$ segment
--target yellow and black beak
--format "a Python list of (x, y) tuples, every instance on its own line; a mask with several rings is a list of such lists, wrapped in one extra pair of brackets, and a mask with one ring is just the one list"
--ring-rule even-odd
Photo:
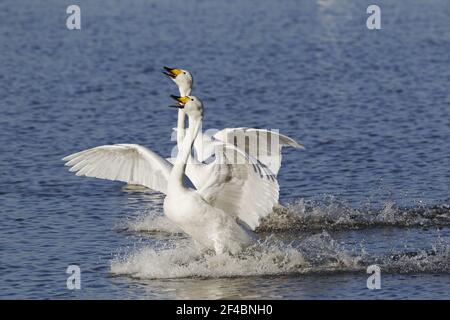
[(171, 98), (175, 100), (175, 101), (179, 104), (175, 105), (168, 106), (171, 107), (176, 108), (183, 109), (185, 105), (189, 100), (189, 97), (183, 97), (172, 95), (171, 94)]
[(183, 72), (181, 69), (172, 68), (166, 67), (162, 67), (167, 71), (163, 71), (162, 73), (171, 78), (174, 79), (180, 74)]

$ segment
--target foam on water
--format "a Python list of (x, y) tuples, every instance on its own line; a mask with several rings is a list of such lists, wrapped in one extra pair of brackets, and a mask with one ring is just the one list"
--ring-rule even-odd
[(156, 250), (151, 247), (142, 248), (124, 257), (115, 259), (111, 265), (111, 273), (117, 275), (127, 275), (132, 277), (149, 279), (164, 278), (207, 277), (226, 277), (283, 274), (297, 272), (308, 269), (309, 265), (299, 251), (289, 246), (283, 247), (279, 245), (269, 245), (262, 243), (249, 248), (237, 256), (221, 255), (216, 255), (209, 253), (202, 253), (193, 245), (185, 243), (174, 248), (160, 250)]
[[(116, 257), (111, 263), (111, 273), (115, 275), (126, 275), (134, 278), (155, 279), (197, 277), (213, 278), (222, 277), (279, 275), (301, 274), (323, 272), (364, 272), (369, 264), (378, 264), (384, 272), (395, 273), (430, 272), (449, 272), (449, 246), (445, 239), (440, 238), (426, 249), (406, 249), (406, 244), (404, 251), (393, 251), (385, 253), (369, 254), (365, 251), (363, 242), (346, 249), (324, 230), (341, 230), (391, 226), (400, 227), (445, 226), (450, 223), (448, 205), (403, 209), (397, 208), (394, 202), (387, 202), (379, 209), (360, 208), (356, 209), (330, 196), (324, 201), (308, 201), (301, 199), (283, 207), (279, 205), (257, 230), (263, 239), (237, 256), (219, 255), (201, 251), (182, 231), (163, 215), (160, 206), (153, 206), (141, 212), (136, 219), (124, 221), (120, 228), (129, 232), (149, 235), (154, 241), (156, 234), (158, 240), (149, 244)], [(296, 236), (291, 243), (283, 236), (284, 232), (303, 230), (303, 237)], [(308, 236), (306, 234), (317, 230), (322, 232)]]
[(439, 272), (450, 272), (449, 261), (449, 244), (441, 239), (429, 250), (401, 253), (392, 253), (382, 256), (370, 256), (362, 249), (350, 251), (345, 249), (334, 240), (326, 231), (310, 236), (295, 246), (281, 242), (270, 237), (258, 243), (235, 256), (225, 255), (218, 255), (202, 252), (190, 242), (183, 242), (169, 248), (154, 249), (154, 247), (143, 247), (125, 255), (114, 259), (111, 263), (111, 274), (116, 275), (123, 275), (143, 279), (179, 278), (194, 277), (211, 278), (228, 277), (303, 274), (310, 273), (363, 272), (369, 264), (378, 264), (383, 272), (394, 273)]

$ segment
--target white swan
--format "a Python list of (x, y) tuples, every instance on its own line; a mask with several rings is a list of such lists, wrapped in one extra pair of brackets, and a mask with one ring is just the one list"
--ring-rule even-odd
[[(263, 165), (255, 159), (233, 145), (216, 141), (215, 146), (220, 149), (214, 162), (208, 164), (200, 163), (191, 157), (189, 152), (188, 158), (193, 160), (186, 167), (186, 181), (191, 180), (197, 190), (202, 190), (203, 197), (216, 207), (221, 209), (242, 221), (253, 231), (259, 224), (261, 218), (271, 213), (274, 205), (278, 203), (279, 186), (273, 174)], [(142, 146), (134, 144), (116, 144), (100, 146), (69, 155), (63, 159), (71, 172), (76, 172), (76, 176), (84, 176), (121, 181), (132, 184), (138, 184), (166, 194), (168, 193), (168, 183), (172, 164), (152, 151)]]
[[(242, 248), (251, 244), (252, 240), (245, 230), (236, 222), (232, 215), (233, 211), (229, 212), (225, 212), (222, 208), (218, 208), (213, 198), (210, 197), (210, 187), (204, 187), (199, 190), (189, 189), (183, 183), (183, 179), (186, 165), (191, 153), (192, 146), (202, 124), (203, 110), (203, 104), (196, 96), (189, 96), (187, 97), (175, 97), (180, 102), (179, 109), (183, 108), (188, 116), (189, 122), (189, 127), (175, 161), (174, 166), (170, 174), (168, 182), (167, 195), (164, 201), (164, 212), (166, 216), (199, 243), (207, 248), (212, 249), (218, 254), (226, 252), (235, 253), (239, 252)], [(224, 210), (233, 210), (232, 206)]]
[[(279, 134), (280, 146), (276, 152), (268, 153), (268, 147), (259, 141), (260, 154), (251, 147), (248, 155), (240, 149), (226, 142), (228, 133), (235, 135), (247, 136), (252, 133), (256, 138), (266, 134), (268, 130), (241, 128), (223, 129), (212, 137), (199, 133), (200, 138), (195, 140), (195, 144), (204, 146), (197, 149), (199, 160), (189, 154), (186, 169), (186, 175), (197, 189), (202, 189), (206, 198), (213, 202), (219, 208), (237, 217), (253, 230), (259, 225), (260, 219), (271, 213), (274, 205), (278, 204), (279, 186), (272, 169), (278, 172), (281, 161), (281, 145), (301, 146), (292, 139)], [(63, 158), (71, 172), (76, 172), (76, 176), (84, 176), (121, 181), (132, 184), (142, 185), (163, 193), (167, 193), (168, 176), (172, 165), (147, 148), (134, 144), (117, 144), (101, 146), (79, 152)], [(181, 96), (188, 96), (192, 90), (193, 80), (192, 76), (187, 70), (166, 68), (167, 74), (178, 84)], [(185, 112), (179, 109), (177, 143), (180, 150), (183, 141), (185, 124)], [(207, 164), (199, 162), (215, 154), (214, 162)], [(253, 153), (269, 165), (265, 165), (252, 155)], [(246, 163), (239, 166), (235, 163)], [(267, 152), (267, 156), (260, 151)]]
[[(219, 131), (211, 137), (200, 131), (194, 143), (194, 148), (196, 152), (196, 157), (198, 161), (203, 162), (215, 154), (215, 146), (214, 141), (217, 140), (234, 144), (242, 150), (259, 161), (270, 169), (273, 174), (277, 175), (281, 165), (282, 155), (281, 151), (283, 146), (290, 146), (296, 148), (304, 149), (304, 147), (293, 139), (285, 135), (266, 129), (257, 129), (241, 127), (242, 128), (226, 128)], [(172, 79), (176, 84), (182, 97), (190, 95), (192, 91), (193, 83), (193, 75), (187, 70), (175, 68), (163, 67), (166, 70), (162, 72)], [(181, 108), (178, 112), (177, 133), (177, 145), (179, 149), (183, 140), (185, 129), (185, 113)], [(202, 172), (190, 172), (189, 165), (187, 171), (188, 176), (201, 180)], [(200, 177), (193, 177), (198, 173)]]

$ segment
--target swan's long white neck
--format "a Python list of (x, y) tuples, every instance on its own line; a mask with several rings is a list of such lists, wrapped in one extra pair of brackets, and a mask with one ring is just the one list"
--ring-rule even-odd
[[(177, 130), (177, 143), (178, 151), (181, 149), (182, 143), (184, 139), (185, 133), (185, 119), (186, 115), (184, 110), (183, 109), (179, 109), (178, 113)], [(191, 93), (191, 88), (187, 88), (179, 87), (180, 96), (182, 97), (189, 96)]]
[(189, 127), (186, 136), (183, 141), (180, 148), (170, 175), (168, 183), (168, 190), (175, 188), (184, 188), (183, 183), (183, 178), (187, 162), (191, 154), (191, 149), (196, 137), (197, 136), (202, 124), (202, 118), (200, 117), (198, 118), (188, 118), (189, 122)]

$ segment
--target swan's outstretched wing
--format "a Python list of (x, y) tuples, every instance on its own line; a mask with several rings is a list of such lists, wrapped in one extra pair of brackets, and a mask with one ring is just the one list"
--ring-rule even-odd
[(243, 128), (227, 128), (215, 133), (214, 138), (223, 142), (233, 144), (241, 149), (246, 153), (259, 161), (265, 165), (277, 176), (281, 163), (282, 157), (281, 150), (283, 146), (290, 146), (296, 148), (304, 148), (303, 146), (293, 139), (277, 132), (265, 129)]
[(259, 225), (260, 219), (272, 212), (274, 205), (278, 203), (279, 191), (279, 186), (275, 176), (269, 169), (252, 157), (247, 155), (240, 149), (230, 144), (221, 143), (215, 151), (216, 155), (216, 161), (208, 165), (210, 179), (202, 187), (199, 192), (206, 201), (212, 205), (238, 218), (246, 224), (253, 230)]
[(115, 144), (101, 146), (82, 151), (68, 156), (62, 159), (67, 163), (64, 165), (72, 167), (68, 171), (75, 172), (77, 176), (83, 176), (94, 177), (104, 179), (121, 181), (132, 184), (137, 184), (145, 186), (159, 192), (166, 193), (168, 180), (172, 166), (168, 161), (152, 151), (142, 146), (134, 144)]

